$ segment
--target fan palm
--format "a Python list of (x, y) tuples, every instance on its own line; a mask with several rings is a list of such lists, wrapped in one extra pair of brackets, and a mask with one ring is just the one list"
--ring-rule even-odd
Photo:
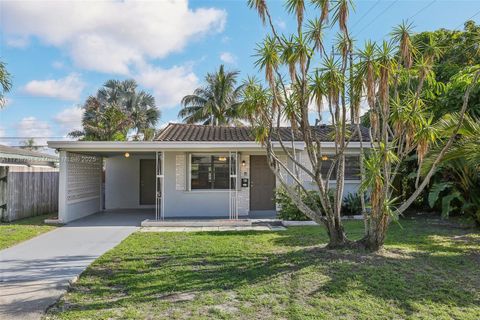
[(0, 110), (5, 104), (4, 93), (8, 92), (11, 88), (11, 76), (8, 71), (7, 71), (4, 63), (0, 61)]
[(183, 122), (191, 124), (196, 123), (200, 123), (213, 126), (220, 125), (228, 125), (233, 124), (239, 119), (239, 109), (241, 104), (241, 100), (243, 85), (236, 86), (239, 73), (238, 71), (225, 71), (224, 67), (222, 64), (217, 72), (213, 73), (208, 73), (205, 79), (206, 83), (205, 87), (195, 89), (193, 93), (184, 97), (181, 102), (183, 108), (178, 112), (178, 117), (182, 118)]
[[(83, 107), (84, 109), (83, 123), (84, 131), (76, 131), (69, 134), (74, 137), (82, 137), (87, 140), (124, 140), (129, 130), (135, 130), (134, 140), (138, 140), (143, 136), (144, 141), (152, 137), (151, 131), (154, 130), (161, 113), (155, 105), (155, 100), (153, 96), (143, 91), (137, 91), (138, 84), (133, 80), (108, 80), (95, 96), (88, 99)], [(109, 120), (112, 123), (104, 123)]]

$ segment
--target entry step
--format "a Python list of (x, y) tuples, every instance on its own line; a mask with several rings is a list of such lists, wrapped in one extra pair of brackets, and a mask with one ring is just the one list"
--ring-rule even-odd
[(233, 227), (243, 227), (252, 226), (252, 221), (248, 219), (228, 220), (230, 219), (202, 219), (194, 220), (196, 219), (180, 220), (154, 220), (149, 219), (142, 221), (141, 226), (144, 227), (220, 227), (224, 226)]

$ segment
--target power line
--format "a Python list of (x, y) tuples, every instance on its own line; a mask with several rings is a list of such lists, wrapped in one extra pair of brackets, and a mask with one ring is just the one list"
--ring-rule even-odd
[(432, 1), (418, 11), (413, 15), (407, 19), (411, 20), (412, 19), (420, 13), (429, 7), (438, 0), (432, 0)]
[[(406, 21), (411, 20), (416, 16), (428, 8), (436, 2), (438, 1), (436, 0), (432, 0), (425, 6), (420, 9), (407, 19), (408, 20)], [(382, 39), (377, 39), (378, 41), (383, 40), (388, 34), (389, 36), (389, 32), (388, 32), (382, 36)]]
[(355, 38), (363, 31), (376, 21), (377, 19), (387, 11), (400, 0), (395, 0), (395, 1), (391, 3), (391, 4), (378, 14), (376, 15), (374, 19), (373, 19), (358, 32), (357, 33), (354, 37)]
[(377, 0), (361, 17), (360, 19), (355, 22), (353, 26), (349, 27), (353, 29), (356, 25), (360, 22), (375, 8), (380, 2), (380, 0)]
[[(470, 20), (477, 16), (479, 13), (480, 15), (480, 10), (475, 13), (475, 14), (468, 18), (467, 19), (466, 21)], [(464, 22), (462, 22), (462, 23), (458, 25), (458, 26), (454, 28), (454, 30), (459, 28), (464, 25)]]

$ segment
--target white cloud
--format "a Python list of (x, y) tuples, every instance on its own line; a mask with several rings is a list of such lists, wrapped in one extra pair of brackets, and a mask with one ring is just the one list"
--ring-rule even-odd
[(124, 74), (128, 73), (130, 65), (149, 59), (156, 59), (166, 57), (171, 53), (180, 51), (190, 42), (208, 33), (223, 31), (227, 15), (225, 11), (214, 8), (199, 8), (194, 10), (188, 7), (188, 0), (154, 1), (150, 2), (122, 1), (97, 2), (82, 1), (68, 2), (55, 1), (43, 2), (21, 1), (8, 1), (2, 3), (2, 27), (7, 35), (13, 37), (24, 37), (35, 36), (47, 44), (67, 49), (76, 65), (91, 70)]
[[(47, 137), (51, 136), (52, 132), (51, 127), (47, 122), (39, 120), (37, 118), (30, 116), (32, 117), (26, 117), (21, 119), (17, 126), (17, 135), (22, 137), (31, 138), (35, 138), (36, 145), (46, 145)], [(37, 138), (41, 136), (43, 138)]]
[(23, 89), (27, 93), (34, 96), (39, 96), (57, 98), (65, 100), (78, 100), (85, 85), (80, 78), (78, 74), (73, 73), (62, 79), (37, 80), (33, 80), (27, 83)]
[(54, 67), (56, 69), (60, 69), (64, 68), (65, 65), (64, 64), (62, 61), (56, 61), (52, 62), (52, 67)]
[(225, 63), (230, 64), (235, 64), (237, 60), (236, 56), (229, 52), (222, 52), (220, 55), (220, 60)]
[(280, 19), (277, 19), (279, 20), (275, 20), (277, 21), (275, 22), (277, 26), (281, 29), (285, 30), (287, 26), (286, 27), (286, 22), (284, 20)]
[(82, 126), (81, 122), (83, 113), (83, 109), (79, 107), (70, 107), (72, 108), (67, 108), (63, 110), (54, 117), (54, 121), (58, 124), (68, 133), (74, 130), (81, 130)]
[(29, 44), (29, 39), (26, 37), (21, 36), (19, 37), (10, 37), (6, 39), (6, 44), (11, 47), (18, 48), (26, 48)]
[(227, 43), (230, 42), (231, 38), (228, 36), (224, 36), (221, 38), (221, 42), (223, 43)]
[(165, 108), (172, 107), (178, 105), (183, 97), (184, 96), (191, 93), (198, 87), (199, 83), (198, 79), (189, 66), (175, 66), (169, 69), (165, 69), (149, 66), (144, 66), (134, 78), (144, 87), (152, 89), (154, 94), (157, 106)]
[(0, 126), (0, 137), (4, 137), (6, 132), (5, 128), (4, 128)]

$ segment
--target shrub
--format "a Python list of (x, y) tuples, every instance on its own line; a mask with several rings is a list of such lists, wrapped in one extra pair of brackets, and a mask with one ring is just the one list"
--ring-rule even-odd
[[(307, 221), (311, 219), (301, 212), (288, 195), (284, 188), (278, 188), (276, 191), (276, 200), (280, 207), (280, 209), (278, 217), (283, 220), (298, 221)], [(358, 193), (351, 193), (346, 195), (343, 200), (342, 211), (342, 215), (356, 215), (361, 214), (362, 211), (360, 197)], [(317, 207), (321, 208), (319, 193), (313, 190), (308, 192), (309, 198), (305, 193), (302, 198), (304, 202), (312, 209), (314, 209), (313, 201), (317, 202)], [(331, 188), (330, 193), (331, 202), (333, 201), (335, 190)]]
[[(284, 188), (278, 188), (276, 191), (276, 202), (280, 205), (279, 218), (283, 220), (305, 221), (312, 220), (301, 212), (298, 208), (293, 202)], [(321, 208), (319, 193), (313, 190), (307, 191), (308, 195), (304, 193), (302, 197), (303, 201), (312, 209), (314, 209), (314, 203), (316, 203), (318, 208)], [(333, 193), (331, 190), (330, 195), (333, 199)]]
[(359, 194), (357, 193), (350, 193), (344, 197), (342, 207), (342, 214), (345, 215), (356, 215), (361, 214), (362, 210), (361, 203), (361, 199)]

